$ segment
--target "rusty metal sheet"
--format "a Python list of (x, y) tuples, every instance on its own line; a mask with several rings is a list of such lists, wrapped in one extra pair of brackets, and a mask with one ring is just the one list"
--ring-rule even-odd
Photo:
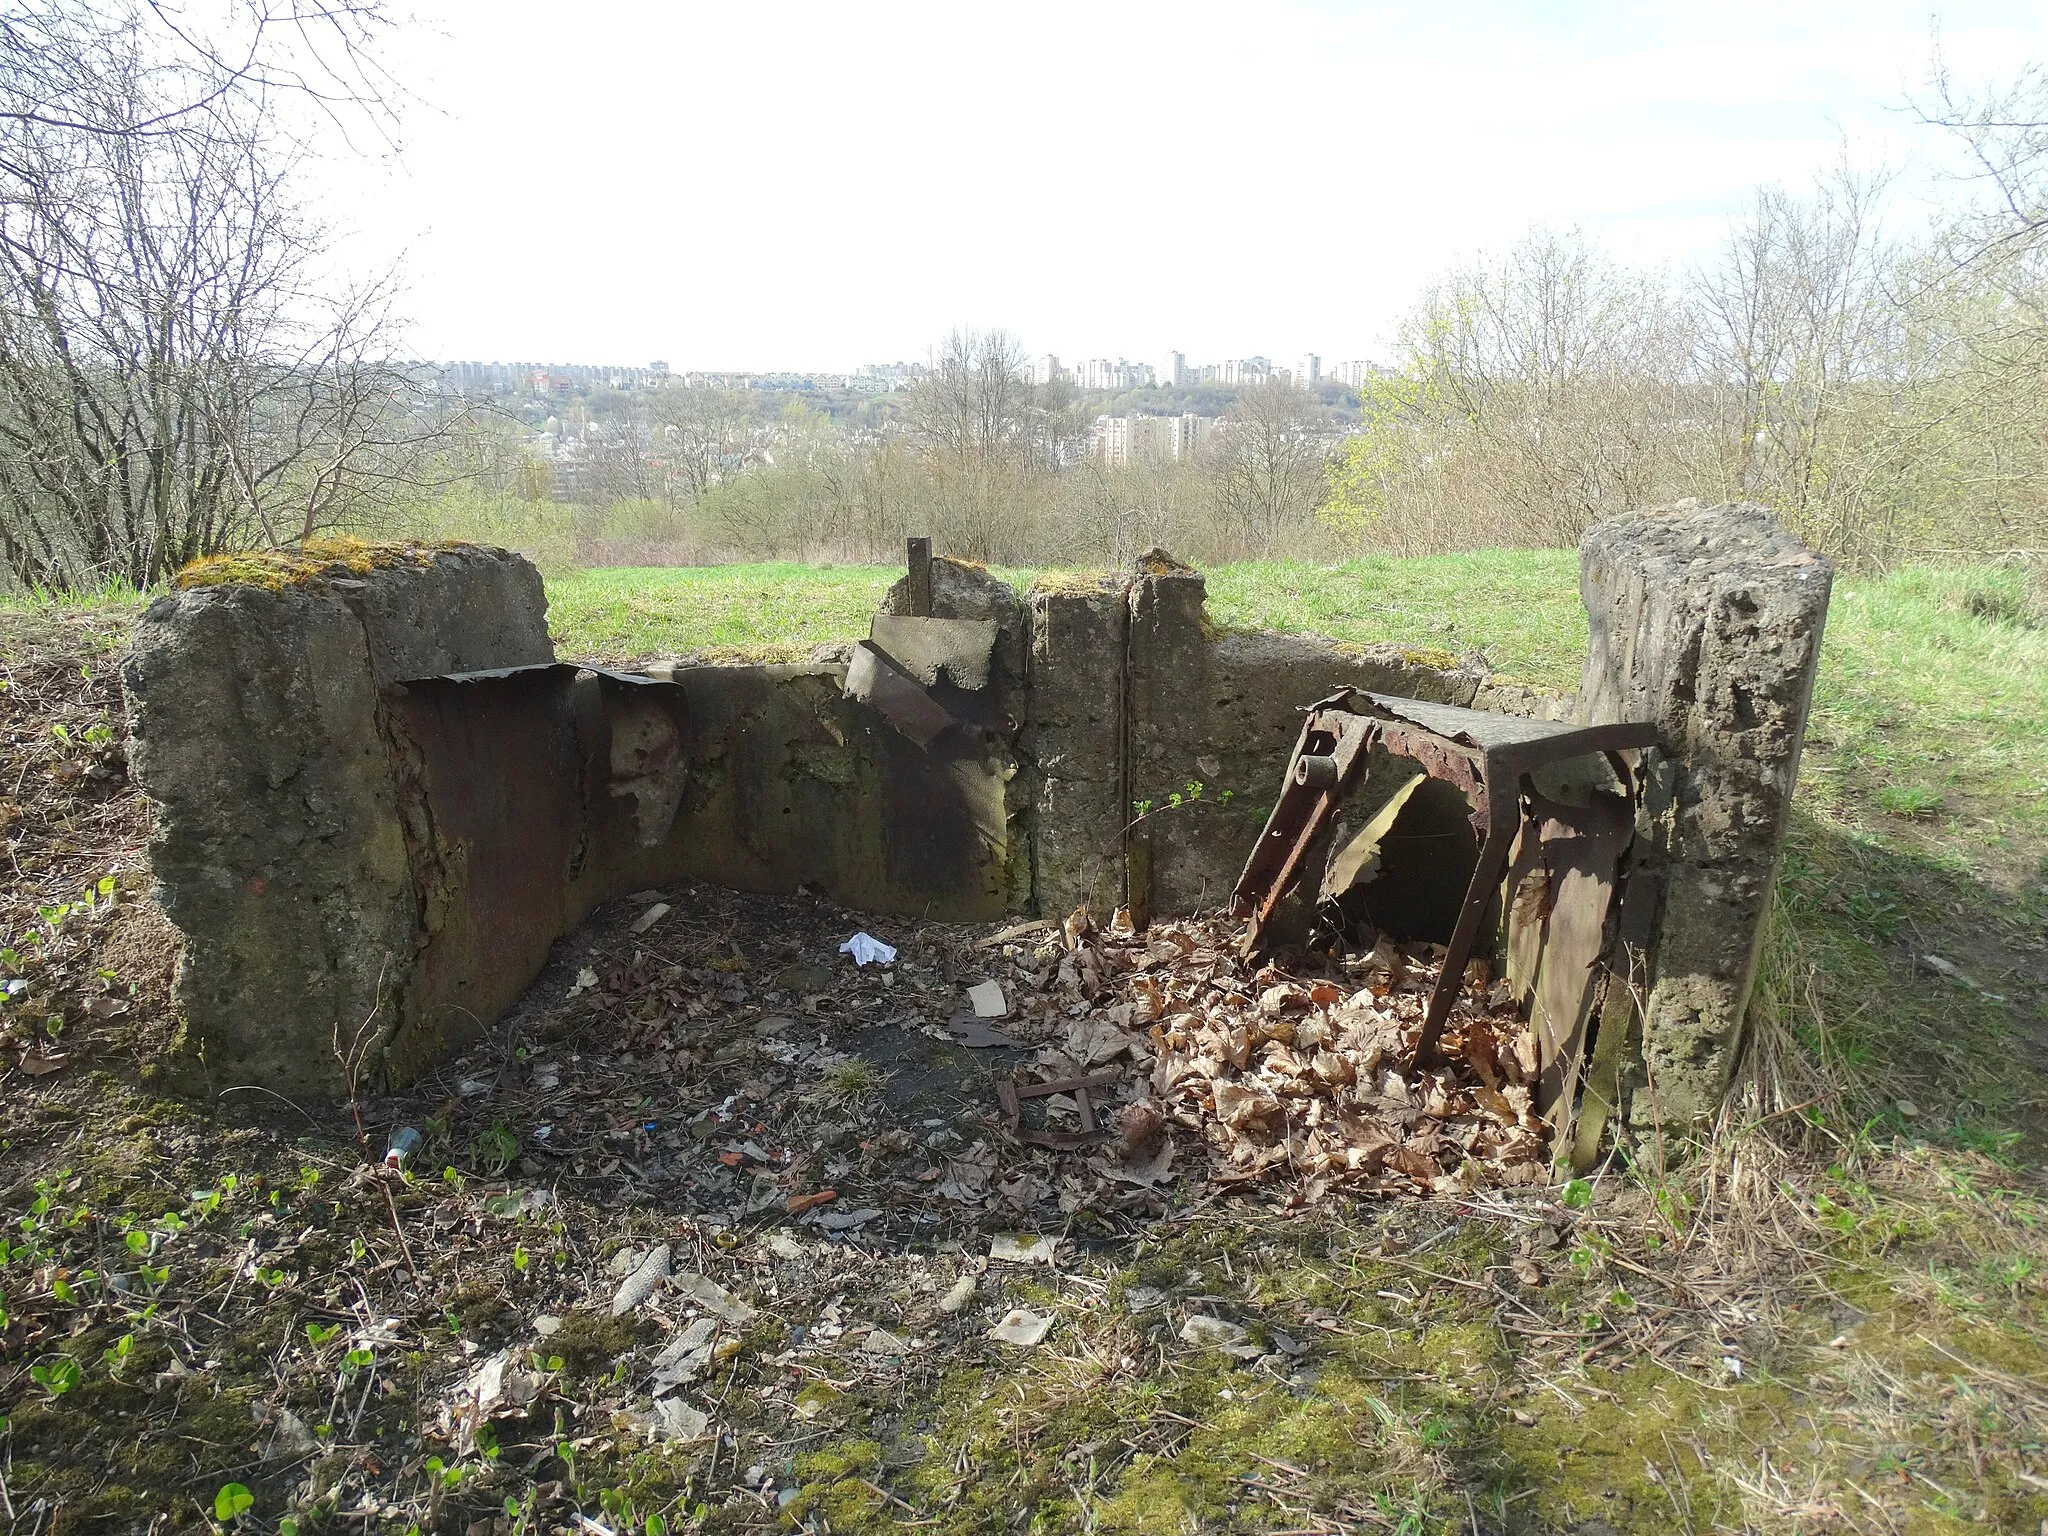
[(1602, 956), (1608, 951), (1614, 891), (1620, 859), (1633, 834), (1633, 807), (1624, 797), (1605, 795), (1583, 808), (1532, 796), (1535, 816), (1521, 827), (1525, 874), (1512, 880), (1508, 916), (1509, 977), (1528, 1002), (1538, 1044), (1539, 1066), (1536, 1105), (1539, 1113), (1567, 1112), (1576, 1087)]
[(426, 938), (411, 976), (396, 1051), (410, 1038), (447, 1041), (472, 1035), (511, 1006), (544, 964), (554, 940), (600, 901), (645, 884), (642, 853), (670, 835), (687, 772), (687, 705), (682, 689), (646, 678), (557, 663), (419, 679), (392, 687), (386, 694), (407, 854), (421, 895)]
[(945, 619), (879, 614), (872, 619), (869, 640), (918, 682), (929, 688), (944, 682), (964, 691), (977, 692), (988, 687), (998, 626), (994, 620)]
[(931, 569), (932, 561), (932, 543), (930, 537), (910, 537), (907, 541), (907, 595), (909, 611), (913, 617), (931, 617), (933, 602)]
[(954, 722), (954, 717), (933, 699), (920, 683), (872, 641), (861, 641), (855, 645), (844, 684), (845, 696), (875, 710), (894, 730), (925, 749)]
[(427, 938), (414, 970), (396, 1051), (416, 1032), (427, 1042), (464, 1038), (509, 1009), (544, 964), (553, 942), (569, 923), (569, 897), (587, 831), (579, 785), (585, 754), (573, 710), (574, 667), (544, 666), (495, 675), (420, 680), (394, 690), (387, 704), (398, 735), (409, 749), (398, 779), (407, 849), (421, 893)]

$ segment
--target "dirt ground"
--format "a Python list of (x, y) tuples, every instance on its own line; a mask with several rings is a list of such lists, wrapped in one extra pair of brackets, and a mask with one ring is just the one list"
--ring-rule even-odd
[[(1169, 937), (891, 923), (807, 897), (766, 899), (683, 885), (612, 905), (563, 943), (521, 1007), (465, 1054), (409, 1090), (295, 1104), (255, 1091), (199, 1103), (162, 1088), (174, 935), (146, 897), (146, 810), (126, 780), (113, 658), (129, 617), (119, 612), (4, 617), (8, 968), (0, 1116), (1, 1510), (21, 1532), (203, 1529), (468, 1533), (730, 1531), (1548, 1531), (2048, 1529), (2048, 1403), (2036, 1335), (2042, 1203), (2005, 1164), (1971, 1155), (1860, 1157), (1810, 1132), (1794, 1098), (1746, 1097), (1739, 1120), (1681, 1169), (1613, 1164), (1591, 1181), (1527, 1186), (1510, 1038), (1439, 1084), (1383, 1084), (1372, 1127), (1305, 1106), (1336, 1099), (1426, 975), (1234, 976), (1200, 923)], [(997, 1079), (1102, 1074), (1097, 1139), (1073, 1093), (1002, 1108)], [(1012, 1044), (966, 1047), (972, 983), (1004, 986)], [(1196, 1114), (1174, 1073), (1206, 1051), (1237, 1122)], [(838, 948), (858, 928), (898, 948), (893, 966), (857, 968)], [(1256, 1041), (1223, 1038), (1237, 1019), (1269, 1021)], [(408, 1128), (419, 1140), (392, 1169), (384, 1152)], [(1218, 1023), (1187, 1004), (1207, 985)], [(1100, 1014), (1127, 1042), (1081, 1030)]]

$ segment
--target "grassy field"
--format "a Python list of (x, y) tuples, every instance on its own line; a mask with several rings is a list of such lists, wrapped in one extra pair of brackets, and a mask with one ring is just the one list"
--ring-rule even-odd
[[(1492, 552), (1399, 561), (1373, 557), (1327, 565), (1252, 561), (1207, 571), (1211, 618), (1220, 625), (1322, 633), (1348, 639), (1373, 639), (1453, 651), (1482, 650), (1496, 668), (1521, 680), (1553, 687), (1574, 687), (1587, 627), (1577, 595), (1575, 557), (1570, 551)], [(585, 571), (548, 581), (551, 627), (563, 653), (621, 660), (680, 654), (744, 654), (792, 659), (818, 643), (864, 637), (875, 605), (901, 571), (894, 567), (817, 567), (780, 563), (666, 570), (622, 569)], [(997, 573), (1023, 591), (1038, 572), (1006, 569)]]
[[(1476, 1532), (2048, 1532), (2048, 622), (1996, 571), (1913, 571), (1838, 584), (1757, 1008), (1752, 1073), (1716, 1138), (1671, 1169), (1615, 1164), (1569, 1200), (1510, 1214), (1456, 1202), (1304, 1214), (1219, 1202), (1005, 1285), (1005, 1301), (1058, 1315), (1052, 1347), (1005, 1353), (976, 1342), (890, 1373), (850, 1363), (797, 1389), (775, 1365), (798, 1317), (791, 1286), (700, 1395), (730, 1418), (722, 1456), (543, 1426), (515, 1450), (459, 1460), (430, 1427), (446, 1371), (433, 1351), (475, 1343), (478, 1308), (525, 1328), (565, 1252), (593, 1272), (629, 1238), (672, 1240), (667, 1214), (570, 1200), (515, 1230), (522, 1245), (448, 1306), (418, 1306), (391, 1231), (431, 1198), (483, 1207), (492, 1185), (439, 1144), (388, 1218), (347, 1134), (215, 1118), (106, 1070), (7, 1081), (0, 1158), (10, 1242), (0, 1250), (2, 1496), (53, 1531), (98, 1529), (81, 1510), (175, 1506), (170, 1528), (275, 1531), (289, 1503), (298, 1531), (478, 1530), (500, 1536), (531, 1530), (861, 1532)], [(1568, 552), (1226, 567), (1208, 573), (1214, 620), (1483, 653), (1504, 674), (1572, 687), (1586, 639)], [(789, 655), (861, 634), (894, 569), (769, 566), (588, 572), (550, 582), (551, 622), (563, 654), (618, 661), (685, 653)], [(10, 782), (40, 782), (119, 714), (107, 671), (134, 603), (0, 616)], [(1306, 1348), (1279, 1376), (1180, 1345), (1125, 1304), (1143, 1288), (1215, 1303)], [(358, 1421), (400, 1424), (380, 1437), (335, 1417), (296, 1462), (254, 1456), (248, 1427), (296, 1376), (337, 1367)], [(916, 1328), (918, 1258), (879, 1252), (804, 1303)], [(151, 1303), (90, 1289), (126, 1223), (169, 1253)], [(417, 1342), (366, 1372), (333, 1327), (389, 1310)], [(595, 1394), (613, 1355), (564, 1349), (556, 1402)], [(320, 1222), (326, 1269), (242, 1256)], [(784, 1509), (734, 1482), (750, 1460), (795, 1494)], [(765, 1282), (778, 1262), (752, 1237), (722, 1262)], [(255, 1511), (221, 1516), (212, 1501), (230, 1479), (254, 1489)], [(97, 1441), (110, 1447), (90, 1476), (51, 1447)], [(1509, 1264), (1535, 1241), (1544, 1284), (1518, 1289)], [(67, 872), (90, 844), (84, 830), (48, 853)], [(53, 896), (10, 887), (9, 911), (37, 912)], [(61, 1360), (84, 1362), (75, 1386), (52, 1391)]]

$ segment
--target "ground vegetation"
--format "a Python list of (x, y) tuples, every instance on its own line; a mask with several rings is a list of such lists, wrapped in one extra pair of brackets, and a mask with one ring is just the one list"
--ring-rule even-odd
[[(174, 946), (147, 898), (146, 819), (125, 774), (115, 657), (135, 602), (17, 606), (3, 616), (7, 964), (0, 1189), (9, 1219), (0, 1270), (0, 1495), (18, 1528), (451, 1531), (932, 1530), (2033, 1531), (2048, 1514), (2048, 1291), (2041, 1266), (2048, 940), (2048, 644), (2013, 571), (1975, 567), (1843, 580), (1832, 619), (1745, 1080), (1722, 1125), (1683, 1162), (1611, 1160), (1581, 1184), (1309, 1204), (1289, 1176), (1186, 1190), (1083, 1177), (1053, 1153), (1009, 1146), (985, 1078), (949, 1040), (969, 983), (993, 978), (1028, 998), (1049, 934), (873, 920), (807, 896), (780, 901), (680, 888), (618, 904), (568, 940), (523, 1008), (463, 1059), (407, 1093), (295, 1106), (244, 1093), (208, 1111), (155, 1088)], [(1441, 645), (1446, 623), (1514, 676), (1570, 687), (1584, 640), (1566, 557), (1538, 551), (1332, 567), (1281, 563), (1212, 572), (1212, 618)], [(783, 645), (852, 638), (890, 572), (775, 568), (558, 582), (553, 615), (565, 649), (627, 659), (725, 646), (733, 611), (817, 610)], [(893, 971), (855, 971), (837, 948), (856, 925), (900, 946)], [(383, 1151), (408, 1124), (422, 1141), (391, 1171)]]

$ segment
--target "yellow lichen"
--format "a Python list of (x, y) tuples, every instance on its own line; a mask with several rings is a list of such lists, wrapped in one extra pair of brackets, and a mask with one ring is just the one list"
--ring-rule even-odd
[(246, 551), (204, 557), (185, 566), (172, 577), (173, 588), (181, 590), (224, 585), (251, 585), (275, 592), (292, 586), (316, 585), (327, 580), (361, 575), (402, 565), (426, 566), (440, 551), (468, 547), (458, 541), (404, 541), (372, 542), (348, 535), (309, 540), (294, 548)]

